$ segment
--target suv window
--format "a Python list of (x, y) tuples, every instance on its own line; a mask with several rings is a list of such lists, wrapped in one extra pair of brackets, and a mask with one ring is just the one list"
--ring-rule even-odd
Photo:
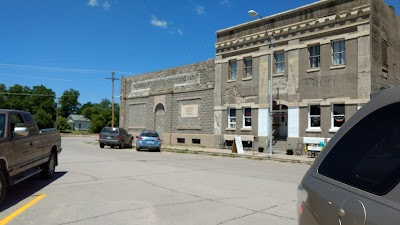
[(158, 133), (154, 132), (144, 132), (140, 135), (143, 137), (159, 137)]
[(114, 133), (118, 134), (118, 128), (104, 127), (101, 132), (104, 133)]
[(400, 103), (396, 103), (377, 110), (364, 118), (345, 134), (331, 150), (320, 166), (318, 171), (320, 174), (355, 187), (377, 195), (385, 195), (395, 187), (400, 181), (400, 145), (400, 120), (398, 116), (400, 109)]

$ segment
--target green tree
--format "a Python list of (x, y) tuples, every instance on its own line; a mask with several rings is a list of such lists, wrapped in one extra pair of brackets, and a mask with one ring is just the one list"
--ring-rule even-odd
[(4, 84), (0, 84), (0, 108), (4, 108), (2, 109), (8, 108), (7, 105), (6, 96), (8, 96), (4, 93), (7, 93), (7, 89), (5, 85)]
[(67, 119), (65, 117), (59, 116), (57, 120), (57, 130), (58, 130), (62, 131), (71, 130), (71, 126), (67, 123)]
[(31, 90), (29, 87), (16, 84), (13, 86), (9, 87), (8, 92), (6, 96), (7, 107), (5, 108), (17, 110), (31, 111), (31, 107), (30, 109), (31, 104), (29, 104), (29, 100), (31, 92)]
[(36, 111), (33, 115), (36, 122), (39, 128), (39, 129), (50, 128), (54, 126), (54, 122), (52, 118), (53, 116), (52, 114), (47, 112), (43, 109), (40, 108), (36, 110)]
[(30, 103), (31, 113), (35, 114), (39, 110), (43, 110), (47, 113), (51, 115), (51, 123), (55, 122), (56, 116), (56, 109), (55, 94), (56, 93), (42, 85), (38, 86), (34, 86), (32, 89), (32, 94), (29, 99), (28, 101), (29, 105)]
[[(77, 114), (82, 115), (83, 115), (83, 111), (87, 108), (94, 107), (92, 106), (96, 105), (91, 102), (88, 102), (84, 104), (80, 107), (79, 108), (77, 111)], [(89, 118), (88, 116), (87, 118)]]
[(107, 126), (107, 118), (104, 117), (104, 115), (100, 114), (96, 115), (93, 115), (91, 122), (90, 131), (95, 133), (99, 133), (103, 127)]
[(79, 91), (72, 89), (71, 88), (68, 92), (66, 89), (60, 99), (60, 103), (61, 107), (59, 109), (59, 115), (64, 116), (62, 117), (67, 117), (73, 112), (77, 112), (77, 110), (80, 105), (79, 101), (78, 103), (79, 94), (80, 96)]

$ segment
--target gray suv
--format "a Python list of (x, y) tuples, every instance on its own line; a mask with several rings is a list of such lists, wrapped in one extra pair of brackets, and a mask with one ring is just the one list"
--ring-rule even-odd
[(357, 224), (380, 225), (388, 225), (399, 224), (400, 218), (400, 95), (400, 86), (371, 94), (371, 101), (364, 106), (346, 122), (328, 143), (305, 175), (298, 189), (298, 225), (353, 225)]
[(121, 149), (125, 147), (132, 148), (133, 136), (126, 131), (125, 129), (121, 128), (104, 127), (101, 131), (99, 135), (99, 142), (100, 148), (104, 148), (104, 146), (109, 146), (114, 149), (114, 146), (118, 146)]

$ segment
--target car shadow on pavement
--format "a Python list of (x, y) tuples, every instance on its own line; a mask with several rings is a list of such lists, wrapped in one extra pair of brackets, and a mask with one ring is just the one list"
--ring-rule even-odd
[(65, 175), (68, 172), (55, 172), (52, 179), (45, 179), (41, 178), (40, 174), (27, 179), (7, 189), (7, 193), (5, 199), (3, 203), (0, 207), (0, 212), (4, 211), (16, 205), (20, 202), (30, 197), (35, 194), (46, 194), (44, 193), (36, 193), (45, 187), (51, 184), (51, 183)]

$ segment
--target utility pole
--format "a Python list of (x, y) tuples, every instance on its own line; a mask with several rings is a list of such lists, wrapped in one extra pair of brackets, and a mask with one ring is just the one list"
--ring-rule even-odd
[(113, 71), (112, 73), (112, 77), (110, 78), (105, 78), (107, 79), (111, 79), (112, 81), (112, 127), (114, 127), (114, 82), (115, 80), (119, 80), (118, 78), (114, 78), (115, 73)]

